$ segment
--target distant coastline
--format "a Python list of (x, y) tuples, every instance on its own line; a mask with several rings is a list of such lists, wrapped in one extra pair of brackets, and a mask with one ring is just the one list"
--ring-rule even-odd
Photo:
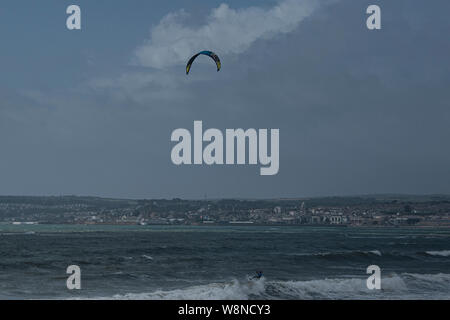
[(208, 225), (223, 226), (287, 226), (292, 225), (315, 226), (382, 227), (391, 226), (425, 227), (450, 226), (450, 195), (425, 195), (421, 196), (405, 195), (364, 195), (366, 196), (332, 197), (293, 199), (247, 200), (220, 199), (216, 200), (191, 200), (175, 199), (135, 200), (69, 196), (51, 197), (0, 196), (0, 222), (16, 225), (53, 224), (96, 225), (188, 225), (204, 226)]

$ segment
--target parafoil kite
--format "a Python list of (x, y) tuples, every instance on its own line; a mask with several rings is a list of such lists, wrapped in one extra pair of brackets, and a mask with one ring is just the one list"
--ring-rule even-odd
[(220, 59), (214, 52), (208, 51), (203, 51), (195, 55), (191, 58), (187, 64), (186, 69), (186, 74), (189, 74), (192, 64), (199, 55), (204, 55), (208, 56), (214, 60), (216, 64), (217, 68), (217, 71), (220, 71), (221, 67), (221, 63)]

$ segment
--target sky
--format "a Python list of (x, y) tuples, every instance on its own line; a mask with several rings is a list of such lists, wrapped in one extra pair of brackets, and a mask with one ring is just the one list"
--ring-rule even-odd
[[(122, 1), (2, 0), (0, 9), (0, 195), (84, 195), (125, 198), (263, 198), (329, 196), (386, 193), (424, 194), (450, 194), (450, 58), (450, 37), (449, 2), (445, 0), (426, 1), (410, 0), (384, 1), (324, 0), (156, 1), (132, 0)], [(179, 127), (193, 130), (194, 120), (202, 120), (204, 128), (255, 128), (280, 129), (280, 172), (273, 176), (259, 176), (259, 166), (175, 166), (171, 161), (171, 132)], [(207, 58), (198, 59), (189, 76), (185, 75), (185, 65), (190, 56), (201, 50), (212, 50), (222, 58), (222, 69), (219, 73)], [(66, 8), (71, 4), (79, 5), (82, 12), (82, 30), (70, 31), (66, 28)], [(368, 30), (366, 9), (371, 3), (381, 6), (382, 30)]]

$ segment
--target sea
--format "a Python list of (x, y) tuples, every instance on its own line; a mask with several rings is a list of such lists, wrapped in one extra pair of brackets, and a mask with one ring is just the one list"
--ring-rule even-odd
[[(284, 226), (136, 226), (66, 225), (20, 225), (0, 224), (0, 299), (77, 299), (188, 300), (250, 300), (283, 299), (292, 300), (317, 299), (450, 299), (450, 228), (392, 228)], [(81, 271), (81, 290), (68, 290), (66, 283), (68, 278), (67, 269), (70, 265), (79, 266)], [(367, 267), (377, 265), (381, 272), (381, 289), (370, 290), (367, 286)], [(263, 277), (258, 280), (250, 280), (256, 271), (263, 271)]]

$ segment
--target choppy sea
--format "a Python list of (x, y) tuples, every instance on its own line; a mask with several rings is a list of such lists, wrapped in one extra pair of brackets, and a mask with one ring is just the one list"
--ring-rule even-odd
[[(450, 229), (428, 228), (267, 227), (258, 226), (228, 227), (206, 226), (122, 226), (0, 225), (0, 299), (236, 299), (240, 300), (255, 299), (450, 299)], [(66, 288), (66, 267), (77, 264), (81, 269), (82, 290), (71, 291)], [(369, 290), (366, 285), (368, 265), (378, 265), (381, 270), (381, 290)], [(258, 270), (263, 271), (264, 277), (258, 281), (247, 280)]]

